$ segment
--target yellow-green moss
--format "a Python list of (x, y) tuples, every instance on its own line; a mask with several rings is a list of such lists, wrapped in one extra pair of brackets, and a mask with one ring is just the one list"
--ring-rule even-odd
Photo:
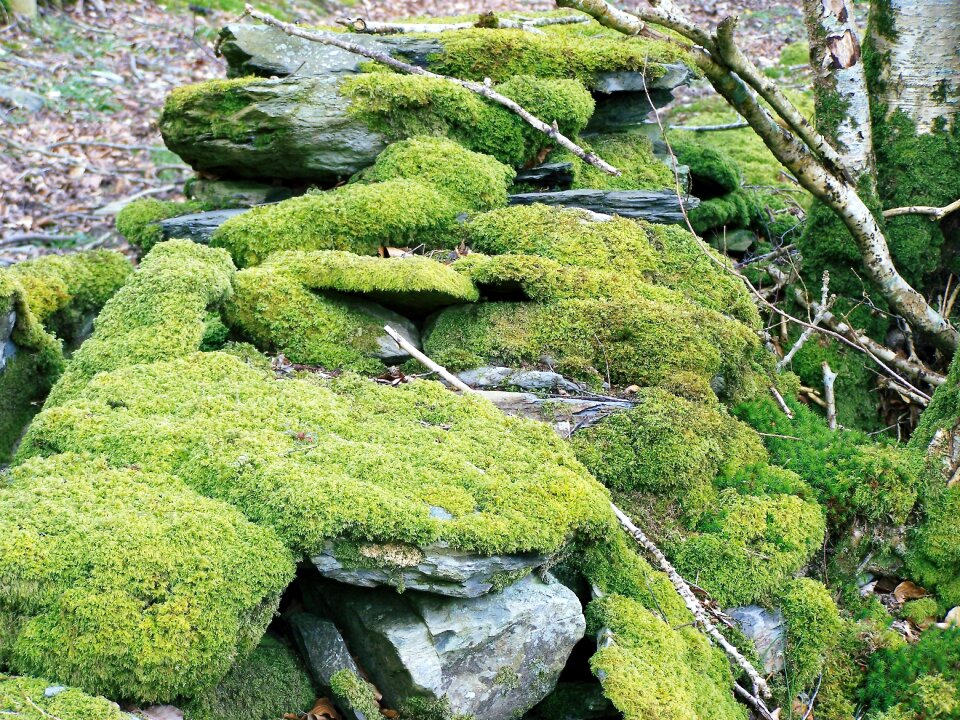
[(565, 151), (555, 152), (547, 159), (551, 162), (571, 162), (573, 166), (573, 179), (571, 187), (575, 189), (583, 188), (617, 190), (673, 188), (675, 179), (673, 172), (666, 164), (654, 155), (652, 141), (642, 133), (623, 132), (591, 136), (582, 140), (580, 145), (590, 150), (621, 171), (621, 176), (614, 177), (585, 162)]
[(198, 212), (202, 209), (199, 203), (191, 201), (184, 202), (166, 201), (150, 198), (141, 198), (126, 205), (117, 215), (115, 221), (116, 231), (146, 254), (154, 245), (163, 240), (163, 234), (158, 222), (162, 220), (182, 215)]
[(286, 714), (299, 715), (310, 710), (316, 697), (310, 676), (295, 655), (285, 645), (266, 635), (250, 656), (238, 662), (218, 685), (193, 698), (184, 708), (184, 720), (276, 720)]
[[(468, 149), (490, 155), (506, 165), (520, 167), (537, 157), (541, 150), (552, 145), (550, 138), (531, 127), (522, 119), (505, 108), (485, 100), (468, 90), (443, 80), (390, 73), (370, 73), (347, 78), (341, 85), (341, 92), (351, 100), (350, 112), (367, 124), (369, 128), (393, 139), (422, 135), (447, 135)], [(545, 122), (556, 122), (561, 132), (569, 137), (577, 135), (586, 125), (594, 110), (594, 102), (588, 91), (576, 80), (535, 78), (528, 76), (514, 76), (497, 86), (498, 92), (512, 99)]]
[(448, 197), (452, 198), (459, 208), (474, 210), (488, 210), (507, 205), (507, 188), (515, 176), (515, 172), (492, 157), (468, 150), (452, 140), (440, 137), (420, 136), (392, 143), (378, 156), (374, 165), (359, 174), (363, 182), (380, 182), (397, 178), (415, 180), (432, 185)]
[(906, 602), (901, 611), (901, 616), (910, 620), (918, 625), (924, 625), (934, 620), (938, 617), (940, 611), (936, 599), (929, 597), (919, 599)]
[(642, 72), (649, 79), (655, 79), (665, 73), (661, 63), (690, 63), (688, 54), (674, 44), (643, 38), (604, 33), (595, 23), (590, 23), (592, 33), (587, 37), (567, 32), (557, 31), (538, 34), (516, 29), (472, 29), (437, 35), (443, 49), (429, 59), (429, 67), (439, 73), (462, 78), (481, 81), (488, 77), (495, 82), (504, 82), (519, 74), (545, 78), (575, 78), (592, 88), (599, 74), (607, 72)]
[(199, 348), (205, 333), (208, 310), (217, 307), (230, 291), (230, 279), (235, 269), (225, 251), (207, 248), (188, 241), (174, 240), (157, 245), (141, 263), (140, 268), (105, 306), (98, 319), (95, 333), (74, 355), (48, 402), (55, 405), (71, 397), (96, 373), (128, 365), (184, 355)]
[[(115, 466), (136, 465), (175, 474), (200, 493), (235, 504), (253, 521), (274, 529), (290, 548), (303, 553), (317, 553), (328, 539), (406, 543), (420, 547), (442, 541), (454, 548), (489, 553), (560, 550), (572, 537), (589, 538), (607, 533), (611, 520), (607, 493), (575, 459), (570, 449), (547, 425), (507, 417), (480, 397), (455, 395), (438, 383), (417, 382), (392, 389), (351, 375), (329, 382), (310, 375), (281, 381), (231, 354), (198, 353), (191, 356), (99, 374), (69, 403), (46, 409), (34, 421), (20, 449), (20, 457), (74, 450), (105, 454)], [(446, 521), (431, 516), (430, 505), (444, 508), (454, 516)]]
[(90, 696), (77, 689), (60, 687), (59, 691), (47, 698), (45, 692), (48, 688), (52, 688), (56, 684), (40, 679), (12, 676), (0, 673), (0, 715), (9, 716), (18, 720), (48, 720), (52, 717), (61, 720), (123, 720), (127, 717), (116, 704), (104, 698)]
[(790, 697), (805, 689), (811, 688), (824, 668), (826, 660), (833, 646), (838, 642), (841, 630), (841, 623), (839, 611), (828, 589), (818, 582), (809, 578), (799, 578), (788, 583), (779, 599), (779, 605), (786, 625), (785, 648), (785, 671)]
[(806, 501), (794, 495), (746, 496), (728, 489), (720, 492), (714, 512), (701, 520), (698, 527), (703, 531), (675, 544), (670, 550), (679, 572), (686, 577), (698, 578), (697, 583), (706, 590), (724, 607), (747, 604), (764, 600), (781, 587), (786, 580), (803, 567), (822, 544), (825, 532), (825, 523), (822, 509), (814, 501)]
[(349, 669), (343, 669), (334, 674), (331, 678), (331, 692), (339, 704), (343, 705), (345, 709), (367, 719), (381, 717), (380, 707), (376, 699), (376, 689)]
[(721, 652), (711, 646), (705, 635), (691, 626), (676, 629), (635, 600), (617, 595), (611, 595), (593, 602), (587, 609), (591, 627), (610, 629), (610, 639), (591, 660), (591, 667), (601, 680), (605, 694), (623, 714), (624, 720), (648, 720), (652, 718), (670, 718), (674, 720), (745, 720), (747, 713), (745, 707), (737, 703), (731, 691), (732, 679), (728, 663)]
[(328, 191), (312, 193), (273, 204), (257, 207), (228, 220), (213, 233), (210, 245), (227, 249), (240, 267), (257, 265), (273, 252), (284, 250), (343, 250), (365, 255), (376, 255), (380, 246), (409, 247), (423, 244), (431, 248), (450, 245), (459, 213), (470, 208), (460, 206), (431, 185), (408, 179), (395, 179), (368, 185), (355, 183)]
[(103, 459), (67, 454), (50, 458), (30, 460), (14, 468), (0, 495), (0, 608), (19, 618), (14, 636), (2, 650), (3, 662), (16, 672), (47, 677), (95, 693), (141, 701), (169, 701), (179, 696), (193, 694), (218, 681), (238, 657), (254, 648), (295, 569), (290, 555), (269, 530), (252, 525), (226, 504), (203, 498), (169, 474), (136, 466), (113, 469)]

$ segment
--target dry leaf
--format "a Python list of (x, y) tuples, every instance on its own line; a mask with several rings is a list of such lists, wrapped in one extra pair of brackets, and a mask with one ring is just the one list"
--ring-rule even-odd
[(342, 716), (338, 712), (329, 698), (324, 697), (318, 699), (313, 707), (306, 715), (305, 720), (342, 720)]
[(911, 600), (926, 597), (929, 593), (924, 589), (907, 580), (902, 582), (894, 589), (893, 594), (897, 601), (901, 603)]

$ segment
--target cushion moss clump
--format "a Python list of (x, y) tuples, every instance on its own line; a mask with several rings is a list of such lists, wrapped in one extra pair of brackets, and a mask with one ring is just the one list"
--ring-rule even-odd
[[(342, 82), (339, 91), (351, 100), (349, 112), (361, 120), (372, 130), (394, 140), (423, 135), (445, 135), (470, 150), (490, 155), (506, 165), (518, 168), (536, 159), (541, 152), (553, 144), (550, 138), (532, 127), (512, 112), (446, 80), (418, 76), (376, 72), (349, 77)], [(566, 79), (542, 79), (529, 76), (515, 76), (496, 86), (497, 91), (510, 98), (547, 123), (556, 122), (561, 133), (574, 138), (586, 125), (593, 113), (594, 102), (590, 94), (579, 81)]]
[(664, 73), (663, 63), (689, 62), (689, 58), (684, 51), (673, 44), (644, 38), (607, 34), (594, 23), (590, 23), (591, 35), (585, 38), (568, 32), (548, 31), (538, 34), (516, 29), (469, 29), (437, 35), (443, 50), (429, 58), (429, 67), (438, 73), (478, 81), (489, 77), (495, 82), (503, 82), (518, 75), (527, 75), (542, 78), (576, 78), (590, 88), (596, 81), (598, 74), (610, 72), (643, 72), (647, 79), (655, 79)]
[(825, 533), (825, 523), (822, 510), (816, 503), (788, 494), (752, 496), (739, 494), (732, 488), (720, 492), (716, 510), (701, 519), (698, 525), (701, 532), (671, 545), (669, 549), (678, 570), (684, 577), (693, 578), (723, 606), (728, 607), (764, 601), (782, 586), (784, 581), (799, 571), (822, 545)]
[(19, 673), (48, 677), (93, 693), (145, 702), (163, 702), (195, 693), (219, 681), (236, 659), (254, 648), (294, 572), (292, 557), (269, 530), (252, 525), (228, 505), (201, 497), (169, 474), (132, 467), (112, 468), (104, 460), (69, 453), (50, 458), (30, 460), (14, 468), (0, 495), (0, 609), (11, 617), (13, 631), (0, 648), (0, 663)]
[(458, 143), (443, 137), (420, 136), (400, 141), (388, 146), (378, 157), (374, 165), (359, 174), (359, 179), (367, 183), (384, 181), (399, 178), (415, 180), (432, 185), (448, 197), (453, 197), (459, 207), (474, 210), (488, 210), (507, 205), (507, 187), (513, 180), (516, 172), (492, 157), (468, 150)]
[(590, 189), (623, 190), (646, 189), (657, 190), (675, 187), (675, 175), (667, 164), (654, 155), (652, 141), (642, 133), (625, 132), (596, 135), (584, 139), (581, 144), (621, 171), (621, 176), (612, 176), (565, 151), (552, 153), (548, 160), (552, 162), (571, 162), (573, 166), (572, 189)]
[(41, 679), (13, 676), (0, 673), (0, 715), (8, 716), (22, 720), (48, 720), (52, 717), (61, 720), (126, 720), (129, 716), (122, 712), (116, 704), (102, 697), (94, 697), (74, 688), (63, 688), (49, 698), (45, 691), (56, 684)]
[(189, 241), (173, 240), (158, 245), (149, 253), (127, 283), (108, 301), (98, 319), (95, 333), (74, 355), (48, 402), (53, 405), (62, 402), (74, 394), (98, 372), (137, 363), (184, 355), (199, 348), (207, 329), (208, 310), (217, 307), (230, 291), (230, 283), (234, 267), (225, 251), (201, 246)]
[(373, 685), (367, 682), (352, 671), (345, 668), (334, 674), (331, 678), (331, 691), (338, 703), (355, 716), (371, 719), (381, 717), (380, 707), (377, 701), (377, 692)]
[(180, 202), (159, 200), (152, 198), (141, 198), (126, 205), (116, 216), (115, 225), (117, 232), (146, 254), (153, 246), (163, 240), (163, 233), (158, 221), (170, 218), (198, 212), (202, 209), (201, 204), (193, 201)]
[(740, 169), (732, 158), (720, 149), (692, 139), (681, 139), (673, 142), (671, 147), (679, 163), (688, 166), (691, 180), (690, 192), (701, 198), (714, 197), (739, 190), (742, 181)]
[(298, 659), (286, 646), (269, 636), (265, 636), (250, 656), (238, 662), (218, 685), (193, 698), (184, 708), (184, 720), (274, 720), (288, 714), (298, 716), (310, 710), (316, 697), (310, 676)]
[[(45, 410), (34, 421), (19, 451), (21, 459), (71, 450), (104, 454), (114, 466), (136, 465), (174, 474), (202, 494), (234, 504), (252, 521), (271, 528), (297, 553), (316, 554), (332, 539), (410, 544), (419, 547), (446, 541), (452, 548), (484, 554), (558, 551), (572, 539), (605, 535), (612, 521), (606, 492), (575, 459), (571, 450), (547, 425), (506, 416), (480, 397), (455, 395), (437, 382), (415, 382), (392, 389), (349, 374), (330, 382), (313, 375), (283, 380), (226, 353), (198, 353), (191, 356), (99, 374), (72, 401)], [(444, 508), (452, 517), (446, 520), (431, 516), (431, 506)]]
[(786, 626), (786, 674), (791, 698), (800, 691), (811, 687), (824, 669), (825, 662), (832, 648), (839, 640), (841, 629), (841, 621), (838, 609), (828, 589), (818, 582), (809, 578), (799, 578), (789, 582), (779, 599), (779, 604)]

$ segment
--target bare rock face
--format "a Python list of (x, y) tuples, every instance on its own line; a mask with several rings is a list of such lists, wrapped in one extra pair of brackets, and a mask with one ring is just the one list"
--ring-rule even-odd
[(454, 713), (473, 715), (478, 720), (501, 720), (522, 715), (551, 691), (576, 642), (584, 635), (585, 621), (577, 595), (558, 582), (545, 583), (534, 576), (528, 576), (498, 592), (471, 599), (446, 598), (419, 592), (398, 593), (389, 589), (368, 590), (343, 585), (327, 589), (325, 596), (349, 647), (384, 696), (385, 705), (395, 707), (407, 698), (418, 697), (429, 700), (447, 698)]
[[(358, 551), (360, 558), (346, 558), (335, 542), (326, 542), (322, 553), (310, 559), (322, 576), (347, 584), (364, 587), (389, 586), (403, 589), (423, 591), (451, 597), (474, 598), (486, 594), (516, 576), (543, 565), (549, 558), (537, 553), (486, 556), (467, 553), (439, 545), (418, 548), (405, 546), (369, 544), (361, 546)], [(441, 520), (446, 511), (435, 507), (431, 512)]]
[(752, 641), (763, 664), (764, 671), (768, 674), (783, 671), (785, 659), (785, 624), (781, 613), (777, 610), (768, 610), (755, 605), (751, 605), (732, 609), (728, 611), (746, 637)]

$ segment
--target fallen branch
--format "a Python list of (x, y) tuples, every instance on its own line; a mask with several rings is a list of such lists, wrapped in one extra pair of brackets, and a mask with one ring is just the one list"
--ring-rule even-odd
[(434, 33), (456, 31), (479, 28), (513, 29), (528, 30), (545, 26), (588, 23), (589, 18), (572, 15), (563, 17), (534, 18), (521, 20), (495, 18), (495, 24), (487, 25), (482, 22), (441, 23), (401, 23), (368, 21), (362, 18), (343, 18), (335, 22), (356, 33), (371, 34)]
[(474, 392), (473, 389), (447, 370), (432, 360), (418, 349), (411, 344), (389, 325), (385, 325), (384, 330), (399, 346), (426, 367), (437, 374), (448, 383), (458, 389), (464, 392)]
[(511, 99), (497, 92), (490, 86), (485, 83), (464, 80), (431, 72), (422, 68), (396, 59), (386, 53), (369, 49), (331, 35), (325, 35), (305, 30), (293, 24), (284, 22), (267, 13), (256, 10), (253, 6), (248, 4), (244, 14), (279, 29), (289, 35), (332, 46), (363, 56), (404, 72), (456, 84), (506, 108), (519, 116), (532, 127), (556, 141), (556, 143), (584, 161), (606, 173), (615, 176), (621, 175), (620, 171), (592, 152), (588, 152), (561, 133), (555, 121), (551, 126), (535, 116)]
[(929, 404), (930, 400), (927, 398), (919, 395), (908, 389), (891, 379), (885, 377), (879, 381), (879, 386), (896, 392), (904, 399), (925, 409)]
[(67, 146), (94, 147), (102, 147), (111, 149), (126, 150), (157, 151), (162, 151), (166, 149), (164, 146), (154, 146), (134, 144), (125, 144), (101, 141), (75, 140), (57, 141), (47, 147), (51, 149)]
[(714, 640), (736, 663), (749, 677), (754, 686), (754, 699), (769, 718), (770, 713), (761, 699), (755, 695), (760, 694), (765, 698), (771, 698), (771, 692), (766, 682), (746, 657), (722, 635), (709, 618), (707, 612), (686, 581), (676, 570), (656, 545), (636, 526), (626, 514), (611, 502), (611, 506), (621, 525), (657, 562), (660, 567), (670, 580), (697, 622), (708, 636)]
[(832, 431), (837, 429), (837, 420), (834, 387), (834, 383), (837, 377), (837, 373), (833, 372), (828, 364), (825, 360), (822, 365), (824, 392), (824, 397), (826, 404), (826, 411), (828, 426)]
[(925, 215), (930, 216), (933, 221), (938, 221), (942, 219), (946, 216), (960, 209), (960, 198), (949, 205), (940, 208), (929, 206), (910, 206), (891, 209), (883, 211), (883, 218), (889, 218), (907, 215)]
[(732, 130), (740, 129), (749, 127), (749, 123), (742, 120), (729, 123), (698, 126), (692, 126), (672, 125), (668, 128), (671, 130), (693, 132), (708, 132)]
[(804, 329), (800, 336), (792, 347), (776, 365), (776, 370), (779, 372), (790, 363), (795, 355), (803, 346), (812, 335), (823, 319), (825, 314), (829, 311), (836, 299), (836, 296), (829, 296), (829, 272), (823, 272), (822, 296), (820, 308), (811, 322), (810, 326)]
[(68, 235), (59, 235), (31, 232), (15, 234), (0, 238), (0, 247), (16, 245), (20, 243), (27, 243), (40, 242), (45, 244), (49, 244), (59, 242), (72, 242), (84, 237), (82, 234)]
[(777, 388), (771, 385), (769, 390), (775, 399), (782, 412), (790, 419), (794, 419), (794, 414), (787, 404), (781, 393), (777, 389)]

